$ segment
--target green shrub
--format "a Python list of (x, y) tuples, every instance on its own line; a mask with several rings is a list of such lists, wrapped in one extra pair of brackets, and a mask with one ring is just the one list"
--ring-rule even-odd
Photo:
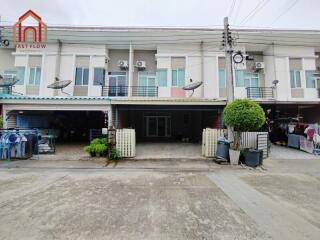
[(100, 144), (106, 144), (106, 139), (104, 138), (97, 138), (93, 139), (90, 143), (90, 145), (93, 144), (91, 145)]
[(0, 115), (0, 127), (2, 130), (3, 126), (3, 116)]
[(232, 145), (232, 149), (239, 150), (240, 144), (241, 132), (246, 131), (254, 131), (260, 129), (263, 125), (265, 121), (265, 114), (263, 110), (260, 105), (253, 101), (248, 99), (237, 99), (226, 106), (223, 113), (224, 115), (224, 123), (226, 126), (234, 128), (235, 133), (234, 134), (234, 141)]
[(96, 138), (91, 141), (90, 145), (89, 145), (84, 148), (84, 152), (85, 151), (91, 155), (94, 156), (97, 154), (101, 156), (105, 156), (107, 155), (107, 151), (106, 140), (105, 138)]
[(107, 152), (107, 146), (104, 144), (97, 144), (93, 145), (95, 152), (95, 153), (100, 155), (101, 156), (106, 156)]
[(117, 160), (121, 159), (121, 155), (119, 150), (115, 147), (113, 147), (111, 151), (110, 158), (110, 160)]

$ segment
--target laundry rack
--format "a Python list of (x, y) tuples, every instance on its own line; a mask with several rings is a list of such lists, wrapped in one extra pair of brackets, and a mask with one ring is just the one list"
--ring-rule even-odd
[(12, 159), (30, 159), (39, 160), (39, 152), (38, 141), (39, 133), (38, 129), (20, 129), (17, 128), (13, 129), (0, 129), (0, 160), (8, 160), (8, 164)]

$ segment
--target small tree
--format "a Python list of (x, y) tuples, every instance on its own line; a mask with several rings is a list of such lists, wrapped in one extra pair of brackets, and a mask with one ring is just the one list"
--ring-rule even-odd
[(245, 99), (237, 99), (226, 106), (223, 113), (224, 115), (224, 121), (225, 125), (234, 129), (234, 141), (230, 147), (235, 150), (240, 150), (241, 132), (246, 131), (253, 131), (257, 130), (262, 127), (265, 122), (265, 114), (263, 110), (260, 105), (255, 102), (251, 100)]

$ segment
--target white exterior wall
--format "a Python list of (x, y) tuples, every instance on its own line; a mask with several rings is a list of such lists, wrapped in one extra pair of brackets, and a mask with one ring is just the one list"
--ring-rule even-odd
[[(42, 57), (42, 74), (39, 95), (46, 96), (61, 95), (61, 91), (55, 91), (46, 87), (52, 83), (57, 74), (62, 80), (72, 80), (72, 83), (63, 90), (73, 96), (74, 89), (75, 71), (75, 61), (77, 56), (86, 56), (90, 57), (88, 95), (91, 96), (101, 96), (101, 86), (93, 86), (94, 70), (95, 67), (107, 67), (109, 71), (119, 71), (117, 64), (119, 60), (129, 60), (129, 49), (109, 49), (106, 52), (106, 45), (100, 44), (68, 44), (62, 43), (60, 63), (60, 73), (56, 74), (56, 67), (58, 44), (47, 44), (47, 47), (43, 49), (18, 49), (13, 53), (8, 49), (0, 49), (0, 72), (7, 68), (13, 68), (17, 66), (24, 66), (26, 69), (24, 82), (23, 86), (15, 85), (14, 91), (25, 94), (29, 73), (29, 56), (38, 55)], [(203, 85), (196, 89), (192, 97), (194, 98), (219, 99), (219, 86), (218, 57), (224, 55), (217, 45), (203, 44), (203, 77), (202, 74), (201, 44), (200, 43), (160, 44), (156, 46), (156, 50), (144, 50), (134, 49), (134, 62), (137, 60), (147, 60), (147, 70), (153, 72), (157, 69), (162, 68), (168, 69), (167, 83), (167, 87), (159, 87), (158, 97), (171, 97), (171, 57), (185, 57), (186, 80), (185, 84), (189, 84), (189, 79), (192, 78), (193, 82), (203, 80)], [(279, 80), (276, 92), (278, 101), (298, 101), (302, 100), (319, 101), (317, 89), (306, 88), (305, 70), (316, 70), (315, 61), (316, 61), (315, 48), (311, 47), (287, 46), (276, 46), (259, 50), (264, 53), (263, 60), (265, 64), (264, 75), (264, 87), (271, 87), (273, 79)], [(302, 86), (304, 93), (304, 98), (299, 99), (291, 97), (289, 58), (301, 58), (303, 67), (301, 77)], [(235, 98), (247, 98), (246, 89), (243, 87), (234, 87)], [(245, 46), (238, 46), (236, 50), (246, 51), (250, 52), (250, 48), (246, 49)], [(110, 63), (106, 65), (105, 60), (108, 51), (110, 55)], [(133, 85), (137, 85), (137, 71), (133, 76)], [(188, 97), (190, 92), (186, 92), (185, 97)], [(8, 62), (4, 61), (4, 57), (10, 60)], [(156, 60), (156, 64), (152, 61)]]

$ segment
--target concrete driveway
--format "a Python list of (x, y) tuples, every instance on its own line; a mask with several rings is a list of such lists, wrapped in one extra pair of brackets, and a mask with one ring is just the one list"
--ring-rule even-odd
[[(198, 160), (196, 169), (192, 170), (193, 165), (187, 162), (181, 162), (170, 171), (171, 161), (160, 167), (161, 163), (155, 164), (151, 162), (139, 163), (133, 168), (134, 163), (119, 163), (116, 167), (100, 168), (96, 164), (90, 169), (90, 163), (75, 167), (77, 162), (60, 162), (59, 168), (52, 168), (52, 161), (48, 161), (49, 165), (45, 167), (46, 163), (38, 162), (43, 167), (37, 168), (32, 160), (19, 166), (18, 162), (13, 169), (0, 168), (0, 239), (231, 239), (298, 239), (320, 239), (320, 213), (319, 209), (320, 189), (320, 180), (319, 175), (320, 161), (316, 159), (291, 161), (266, 160), (265, 165), (268, 171), (244, 169), (240, 167), (216, 166)], [(297, 165), (288, 171), (292, 163)], [(142, 168), (148, 163), (149, 168)]]

